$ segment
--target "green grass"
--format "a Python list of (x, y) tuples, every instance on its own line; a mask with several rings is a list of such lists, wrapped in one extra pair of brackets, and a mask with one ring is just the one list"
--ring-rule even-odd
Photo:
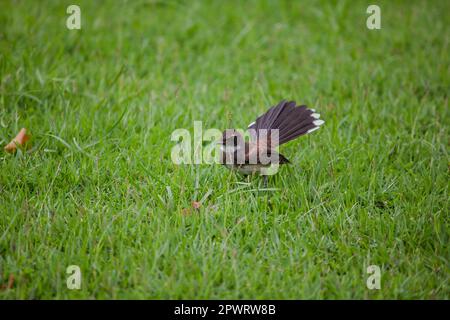
[[(0, 289), (0, 298), (121, 298), (156, 298), (375, 299), (449, 299), (449, 132), (449, 1), (376, 1), (382, 12), (382, 30), (373, 31), (366, 29), (366, 7), (374, 1), (345, 1), (283, 2), (271, 1), (101, 1), (76, 1), (82, 10), (82, 30), (66, 30), (66, 7), (75, 1), (0, 1), (0, 258), (0, 283), (6, 284), (11, 273), (15, 278), (13, 287)], [(268, 181), (272, 191), (257, 191), (261, 178), (248, 181), (218, 165), (174, 165), (171, 161), (171, 132), (177, 128), (193, 129), (193, 120), (203, 120), (203, 128), (242, 128), (280, 99), (292, 99), (317, 109), (326, 122), (322, 129), (281, 147), (281, 152), (293, 162)], [(32, 133), (32, 150), (11, 155), (2, 149), (23, 126)], [(77, 264), (82, 270), (82, 290), (66, 289), (66, 267)], [(381, 266), (381, 290), (366, 289), (367, 265)], [(185, 215), (183, 210), (207, 195), (200, 211)]]

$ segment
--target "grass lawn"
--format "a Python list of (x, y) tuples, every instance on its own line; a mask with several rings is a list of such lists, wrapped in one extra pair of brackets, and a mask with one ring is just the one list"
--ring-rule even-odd
[[(143, 1), (0, 1), (0, 299), (80, 298), (293, 299), (446, 299), (450, 298), (449, 269), (449, 79), (450, 3), (446, 1)], [(193, 131), (193, 121), (203, 121), (203, 128), (243, 128), (280, 99), (292, 99), (316, 109), (326, 122), (322, 129), (282, 146), (280, 150), (292, 163), (269, 180), (269, 190), (259, 190), (261, 178), (246, 179), (218, 165), (174, 165), (171, 160), (171, 133), (179, 127)], [(31, 132), (31, 149), (8, 155), (3, 148), (23, 126)], [(66, 29), (67, 5), (75, 3), (81, 7), (81, 30)], [(374, 3), (381, 7), (381, 30), (366, 29), (367, 6)], [(82, 273), (81, 290), (69, 290), (66, 285), (68, 265), (78, 265)], [(369, 290), (366, 285), (368, 265), (381, 267), (381, 290)], [(193, 201), (203, 201), (200, 210), (189, 209)]]

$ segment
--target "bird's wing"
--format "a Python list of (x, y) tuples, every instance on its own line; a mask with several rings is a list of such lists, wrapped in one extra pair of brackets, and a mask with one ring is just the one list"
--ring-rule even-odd
[(272, 164), (276, 163), (281, 164), (289, 163), (289, 160), (279, 153), (274, 149), (270, 148), (265, 144), (250, 143), (246, 145), (245, 164), (258, 164), (265, 165)]

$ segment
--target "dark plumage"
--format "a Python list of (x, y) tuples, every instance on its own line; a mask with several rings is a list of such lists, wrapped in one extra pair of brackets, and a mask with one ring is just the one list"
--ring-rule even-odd
[[(247, 128), (256, 130), (257, 136), (261, 129), (279, 129), (279, 145), (283, 144), (309, 132), (312, 132), (314, 128), (318, 128), (324, 122), (321, 120), (317, 120), (320, 115), (316, 114), (314, 109), (309, 109), (304, 105), (298, 107), (294, 101), (288, 102), (284, 100), (277, 105), (271, 108), (264, 114), (257, 118), (258, 119)], [(313, 123), (316, 121), (320, 121), (315, 124)]]
[[(317, 119), (321, 116), (312, 109), (308, 109), (305, 105), (297, 106), (294, 101), (287, 102), (283, 100), (277, 105), (272, 107), (265, 113), (256, 119), (248, 128), (251, 138), (249, 142), (246, 142), (240, 133), (232, 128), (224, 131), (221, 143), (222, 147), (222, 163), (233, 169), (235, 169), (244, 174), (250, 174), (256, 172), (260, 172), (262, 168), (266, 168), (273, 164), (284, 164), (289, 163), (289, 160), (275, 150), (277, 146), (292, 140), (300, 136), (316, 130), (325, 122)], [(278, 130), (278, 141), (276, 138), (276, 131), (273, 130)]]

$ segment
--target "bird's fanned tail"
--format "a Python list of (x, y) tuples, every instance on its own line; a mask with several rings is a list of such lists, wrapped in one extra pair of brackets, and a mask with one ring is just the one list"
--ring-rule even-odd
[(294, 101), (288, 101), (283, 100), (277, 105), (271, 108), (264, 114), (257, 118), (255, 122), (249, 125), (248, 129), (254, 129), (257, 136), (260, 129), (267, 129), (265, 130), (275, 129), (279, 129), (279, 146), (300, 136), (316, 130), (325, 122), (319, 119), (321, 114), (316, 113), (314, 109), (310, 109), (303, 105), (298, 107)]

